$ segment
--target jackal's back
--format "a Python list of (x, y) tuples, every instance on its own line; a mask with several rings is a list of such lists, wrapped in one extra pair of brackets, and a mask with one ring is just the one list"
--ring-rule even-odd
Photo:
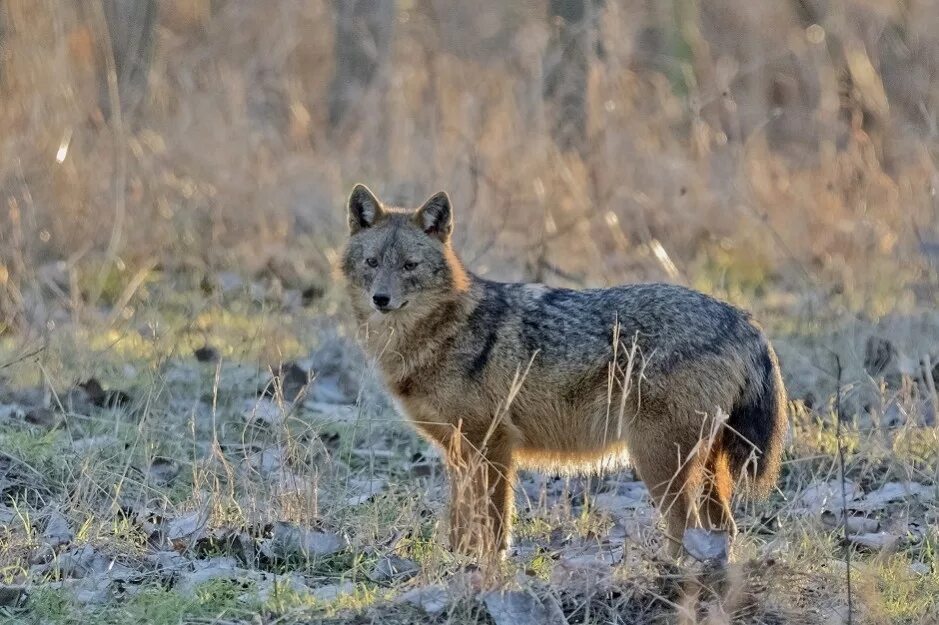
[(527, 372), (511, 411), (513, 421), (534, 448), (571, 447), (583, 453), (609, 440), (611, 428), (601, 417), (608, 416), (612, 385), (619, 385), (630, 371), (631, 395), (624, 404), (632, 417), (666, 433), (670, 427), (690, 428), (699, 434), (702, 414), (714, 415), (719, 410), (730, 415), (727, 426), (738, 434), (724, 434), (725, 446), (734, 469), (741, 472), (754, 458), (758, 480), (749, 480), (755, 486), (775, 478), (785, 424), (785, 397), (775, 355), (762, 332), (745, 311), (694, 290), (670, 284), (641, 284), (589, 290), (556, 289), (537, 284), (507, 284), (474, 279), (475, 306), (469, 310), (452, 351), (452, 367), (468, 382), (490, 390), (493, 396), (505, 395), (516, 371)]

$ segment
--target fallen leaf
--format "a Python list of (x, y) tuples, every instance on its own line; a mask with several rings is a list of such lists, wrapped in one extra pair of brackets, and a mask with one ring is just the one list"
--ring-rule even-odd
[(592, 504), (597, 508), (612, 513), (616, 513), (625, 510), (634, 509), (646, 506), (648, 502), (643, 493), (635, 492), (637, 493), (623, 494), (603, 493), (595, 495), (591, 499)]
[(324, 601), (334, 601), (340, 597), (354, 593), (355, 587), (353, 582), (345, 581), (338, 584), (332, 584), (314, 589), (312, 593), (317, 600)]
[(197, 554), (222, 554), (234, 556), (245, 562), (253, 562), (257, 553), (257, 545), (255, 539), (246, 532), (230, 528), (217, 528), (203, 534), (193, 543), (193, 551)]
[(554, 600), (544, 601), (532, 593), (523, 591), (495, 591), (487, 593), (483, 598), (483, 602), (490, 616), (496, 625), (566, 625), (567, 622), (558, 604)]
[(303, 305), (303, 299), (301, 291), (296, 289), (286, 289), (282, 292), (281, 297), (280, 304), (283, 309), (290, 311), (295, 311)]
[(62, 399), (62, 408), (65, 412), (77, 414), (89, 414), (94, 410), (94, 405), (86, 391), (77, 387), (70, 388)]
[(930, 574), (930, 566), (923, 562), (914, 562), (916, 563), (911, 563), (909, 567), (912, 572), (918, 575), (924, 576)]
[(691, 557), (700, 562), (724, 564), (728, 561), (729, 549), (729, 535), (725, 532), (715, 532), (700, 528), (687, 528), (683, 535), (682, 546)]
[(167, 524), (166, 533), (166, 537), (169, 541), (174, 542), (181, 541), (190, 542), (196, 538), (205, 528), (207, 523), (207, 519), (204, 513), (198, 512), (194, 512), (187, 515), (173, 519)]
[(872, 335), (866, 340), (865, 348), (864, 367), (872, 377), (876, 377), (883, 373), (897, 355), (897, 349), (890, 341), (881, 337)]
[(337, 375), (329, 375), (316, 378), (313, 384), (311, 399), (316, 402), (330, 404), (352, 404), (355, 400), (355, 396), (350, 394), (349, 389), (343, 388), (341, 378)]
[(355, 405), (335, 404), (311, 401), (308, 400), (303, 403), (303, 407), (312, 414), (321, 415), (328, 420), (338, 422), (347, 422), (354, 421), (359, 417), (360, 413), (359, 407)]
[(57, 570), (60, 576), (64, 578), (82, 578), (104, 573), (112, 568), (112, 559), (104, 555), (90, 545), (85, 545), (59, 554), (52, 564), (53, 569)]
[(845, 519), (841, 514), (836, 514), (827, 510), (822, 513), (822, 520), (828, 525), (834, 527), (842, 527), (846, 525), (849, 533), (866, 533), (875, 532), (879, 529), (880, 525), (878, 520), (862, 516), (850, 515)]
[(42, 535), (46, 542), (53, 547), (57, 547), (70, 542), (74, 538), (74, 534), (71, 529), (68, 519), (59, 510), (51, 510), (46, 516), (45, 526)]
[(203, 289), (211, 292), (217, 288), (224, 294), (228, 294), (243, 289), (245, 284), (243, 278), (236, 273), (228, 271), (217, 272), (213, 280), (207, 276), (203, 278), (202, 285)]
[(449, 602), (449, 594), (446, 588), (441, 585), (433, 585), (415, 588), (402, 594), (397, 598), (396, 602), (401, 603), (408, 603), (417, 606), (430, 615), (435, 615), (441, 613), (447, 606)]
[(385, 480), (377, 478), (362, 480), (352, 478), (349, 482), (349, 488), (355, 493), (347, 498), (347, 504), (351, 506), (359, 505), (370, 500), (377, 494), (383, 490), (386, 484)]
[(598, 558), (596, 554), (565, 557), (560, 558), (551, 572), (551, 584), (561, 587), (578, 587), (582, 589), (601, 586), (609, 582), (612, 572), (612, 567), (606, 562)]
[(859, 510), (874, 510), (881, 509), (891, 502), (902, 501), (913, 501), (917, 500), (930, 501), (935, 498), (935, 487), (931, 487), (915, 482), (904, 483), (895, 481), (886, 483), (879, 488), (865, 495), (860, 501), (852, 503), (849, 507)]
[(313, 596), (313, 592), (305, 583), (301, 575), (293, 572), (292, 574), (269, 577), (266, 576), (257, 582), (257, 591), (253, 593), (247, 593), (239, 597), (239, 600), (245, 603), (265, 603), (272, 599), (277, 593), (283, 593), (285, 586), (293, 594), (301, 596)]
[(313, 401), (326, 404), (353, 404), (363, 391), (363, 372), (368, 369), (364, 355), (356, 342), (344, 336), (330, 333), (320, 337), (319, 346), (299, 364), (315, 375), (307, 396)]
[[(840, 511), (843, 507), (842, 502), (842, 483), (836, 479), (831, 481), (817, 484), (810, 486), (796, 496), (793, 502), (793, 508), (801, 510), (807, 510), (818, 515), (824, 510)], [(858, 485), (848, 479), (844, 486), (849, 507), (862, 493)]]
[(370, 578), (374, 581), (397, 581), (409, 579), (415, 575), (420, 571), (420, 566), (414, 561), (396, 556), (391, 555), (380, 558), (370, 573)]
[(330, 532), (323, 532), (300, 527), (290, 523), (279, 522), (274, 525), (270, 546), (274, 554), (283, 557), (288, 557), (296, 555), (319, 557), (331, 555), (340, 551), (346, 547), (345, 541), (338, 535)]
[(227, 556), (198, 561), (196, 570), (181, 575), (175, 588), (180, 594), (190, 595), (201, 585), (209, 581), (222, 579), (240, 580), (238, 579), (255, 580), (262, 576), (256, 571), (251, 571), (240, 567), (235, 559)]
[(166, 574), (172, 574), (181, 570), (187, 566), (189, 561), (186, 558), (175, 551), (157, 551), (156, 553), (148, 554), (144, 559), (158, 572)]
[(885, 549), (889, 547), (891, 548), (897, 544), (899, 540), (899, 536), (885, 532), (871, 532), (873, 533), (854, 534), (848, 536), (848, 540), (853, 544), (871, 549), (877, 551)]
[(112, 582), (112, 578), (108, 575), (97, 575), (95, 576), (86, 576), (82, 579), (80, 579), (73, 589), (73, 597), (76, 602), (82, 605), (98, 605), (108, 602), (111, 594), (110, 589)]

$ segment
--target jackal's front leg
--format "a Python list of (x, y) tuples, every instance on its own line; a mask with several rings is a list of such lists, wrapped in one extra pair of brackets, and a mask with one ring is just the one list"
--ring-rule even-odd
[(495, 434), (475, 445), (466, 435), (454, 437), (448, 453), (449, 476), (451, 493), (450, 512), (450, 545), (452, 550), (477, 558), (483, 558), (494, 555), (501, 557), (509, 545), (515, 472), (511, 446), (501, 435)]

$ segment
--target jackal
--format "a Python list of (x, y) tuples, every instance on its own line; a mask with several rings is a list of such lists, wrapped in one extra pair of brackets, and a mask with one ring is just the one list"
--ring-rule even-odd
[(375, 359), (386, 385), (414, 426), (445, 453), (451, 487), (450, 548), (475, 554), (502, 555), (509, 544), (516, 472), (521, 467), (572, 473), (612, 466), (627, 459), (647, 486), (665, 520), (669, 551), (678, 556), (686, 529), (713, 532), (729, 542), (736, 532), (731, 507), (732, 490), (739, 485), (752, 495), (764, 495), (777, 480), (787, 420), (787, 400), (776, 355), (761, 330), (744, 311), (699, 292), (669, 284), (635, 284), (602, 289), (572, 290), (541, 285), (501, 283), (479, 278), (465, 268), (452, 248), (453, 213), (447, 193), (438, 192), (415, 211), (385, 206), (364, 185), (356, 185), (348, 200), (349, 237), (341, 265), (366, 352)]

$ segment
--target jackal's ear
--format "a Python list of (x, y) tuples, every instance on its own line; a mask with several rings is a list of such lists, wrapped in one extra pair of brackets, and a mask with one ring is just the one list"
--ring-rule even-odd
[(440, 191), (427, 200), (415, 213), (414, 218), (419, 227), (427, 234), (436, 238), (445, 243), (449, 241), (453, 226), (452, 210), (450, 200), (446, 192)]
[(358, 184), (353, 188), (348, 201), (348, 219), (351, 235), (363, 229), (370, 227), (376, 223), (383, 214), (383, 210), (380, 202), (374, 194), (363, 184)]

